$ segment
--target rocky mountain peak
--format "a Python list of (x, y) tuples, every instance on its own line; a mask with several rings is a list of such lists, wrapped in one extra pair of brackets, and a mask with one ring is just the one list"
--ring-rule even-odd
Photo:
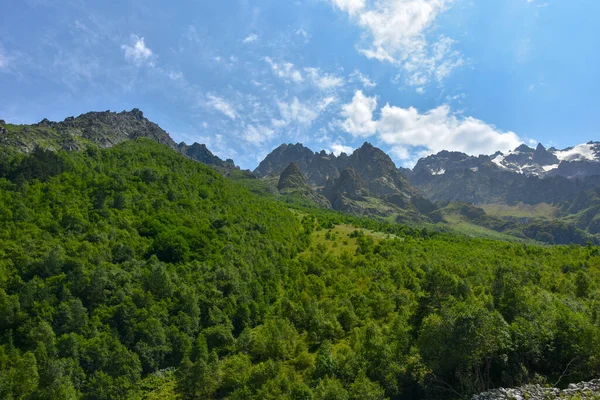
[(139, 120), (143, 120), (144, 119), (144, 115), (142, 111), (137, 108), (133, 108), (129, 113), (130, 114), (135, 118)]
[(146, 118), (140, 109), (135, 108), (130, 111), (123, 111), (119, 113), (107, 111), (85, 113), (75, 117), (71, 116), (66, 118), (61, 122), (56, 122), (44, 119), (37, 124), (26, 126), (14, 132), (10, 129), (5, 129), (6, 136), (3, 141), (3, 145), (25, 153), (32, 151), (37, 146), (43, 143), (43, 147), (52, 150), (64, 149), (70, 151), (81, 150), (92, 143), (103, 148), (110, 147), (127, 140), (135, 140), (139, 138), (146, 138), (167, 146), (194, 160), (210, 165), (224, 168), (228, 170), (236, 168), (232, 160), (223, 161), (208, 150), (204, 144), (195, 143), (189, 146), (184, 143), (176, 144), (167, 132), (157, 125)]
[(296, 163), (299, 167), (301, 171), (306, 171), (315, 155), (312, 150), (305, 147), (302, 144), (298, 143), (296, 144), (283, 144), (270, 153), (259, 165), (254, 171), (254, 173), (257, 177), (261, 177), (280, 175), (287, 166), (291, 163)]
[(204, 144), (194, 143), (191, 145), (187, 145), (183, 142), (177, 145), (177, 150), (182, 154), (192, 159), (208, 165), (211, 165), (224, 168), (229, 169), (237, 168), (232, 160), (229, 159), (225, 161), (214, 155)]
[(553, 165), (559, 164), (559, 159), (554, 154), (550, 152), (540, 143), (535, 150), (532, 160), (533, 162), (542, 166)]
[(546, 148), (540, 143), (539, 142), (536, 148), (536, 152), (546, 151)]
[(529, 153), (535, 152), (533, 151), (535, 150), (531, 148), (525, 144), (522, 144), (514, 150), (514, 152)]
[(280, 191), (284, 189), (293, 189), (304, 188), (308, 187), (305, 179), (297, 163), (292, 162), (288, 166), (282, 173), (279, 180), (277, 187)]
[(396, 170), (395, 164), (392, 160), (386, 153), (366, 142), (349, 157), (349, 164), (362, 176), (366, 179), (370, 179), (376, 176), (380, 176), (391, 170)]

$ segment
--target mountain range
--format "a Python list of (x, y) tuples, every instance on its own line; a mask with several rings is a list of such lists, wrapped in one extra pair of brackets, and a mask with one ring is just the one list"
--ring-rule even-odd
[(561, 150), (538, 145), (536, 149), (523, 145), (510, 152), (475, 157), (462, 153), (445, 151), (420, 159), (413, 169), (398, 168), (386, 153), (367, 142), (351, 154), (335, 155), (324, 151), (314, 152), (301, 144), (283, 144), (272, 151), (253, 172), (240, 170), (232, 160), (223, 160), (216, 156), (203, 144), (175, 143), (166, 131), (144, 117), (139, 109), (126, 112), (91, 112), (59, 122), (44, 120), (34, 125), (15, 125), (0, 121), (0, 150), (10, 152), (31, 152), (37, 147), (53, 150), (78, 151), (91, 146), (110, 147), (124, 141), (144, 137), (165, 145), (187, 157), (211, 166), (223, 174), (290, 201), (300, 200), (314, 206), (405, 223), (435, 224), (442, 229), (459, 229), (469, 234), (502, 235), (551, 243), (573, 243), (600, 242), (600, 142), (592, 142)]

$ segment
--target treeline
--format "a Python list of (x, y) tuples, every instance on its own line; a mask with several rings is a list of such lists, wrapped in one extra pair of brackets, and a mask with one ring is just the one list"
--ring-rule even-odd
[[(0, 399), (127, 399), (131, 398), (326, 399), (366, 399), (461, 398), (488, 388), (533, 382), (564, 383), (592, 378), (600, 369), (600, 321), (597, 309), (600, 296), (600, 252), (596, 246), (541, 247), (470, 238), (355, 218), (321, 210), (297, 209), (255, 195), (206, 168), (148, 140), (139, 140), (104, 150), (91, 149), (78, 153), (34, 153), (29, 156), (5, 157), (0, 180)], [(340, 223), (372, 230), (347, 233), (338, 229)]]

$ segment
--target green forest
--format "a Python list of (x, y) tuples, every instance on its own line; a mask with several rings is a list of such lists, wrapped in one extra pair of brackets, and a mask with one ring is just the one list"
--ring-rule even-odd
[(486, 239), (352, 217), (326, 210), (298, 206), (253, 193), (243, 183), (230, 181), (210, 168), (145, 138), (104, 149), (92, 147), (76, 152), (36, 150), (29, 154), (0, 153), (0, 399), (292, 399), (297, 400), (462, 399), (491, 388), (537, 383), (560, 386), (597, 377), (600, 364), (600, 248), (593, 246), (551, 246)]

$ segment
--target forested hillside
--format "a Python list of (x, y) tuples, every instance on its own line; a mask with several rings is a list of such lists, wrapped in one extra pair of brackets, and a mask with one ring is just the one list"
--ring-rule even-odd
[(77, 152), (35, 150), (30, 155), (0, 155), (0, 399), (366, 399), (461, 398), (490, 388), (534, 382), (564, 384), (594, 378), (600, 369), (600, 249), (592, 245), (544, 247), (465, 237), (350, 217), (327, 210), (294, 207), (261, 196), (164, 146), (143, 138), (106, 149), (90, 148)]

